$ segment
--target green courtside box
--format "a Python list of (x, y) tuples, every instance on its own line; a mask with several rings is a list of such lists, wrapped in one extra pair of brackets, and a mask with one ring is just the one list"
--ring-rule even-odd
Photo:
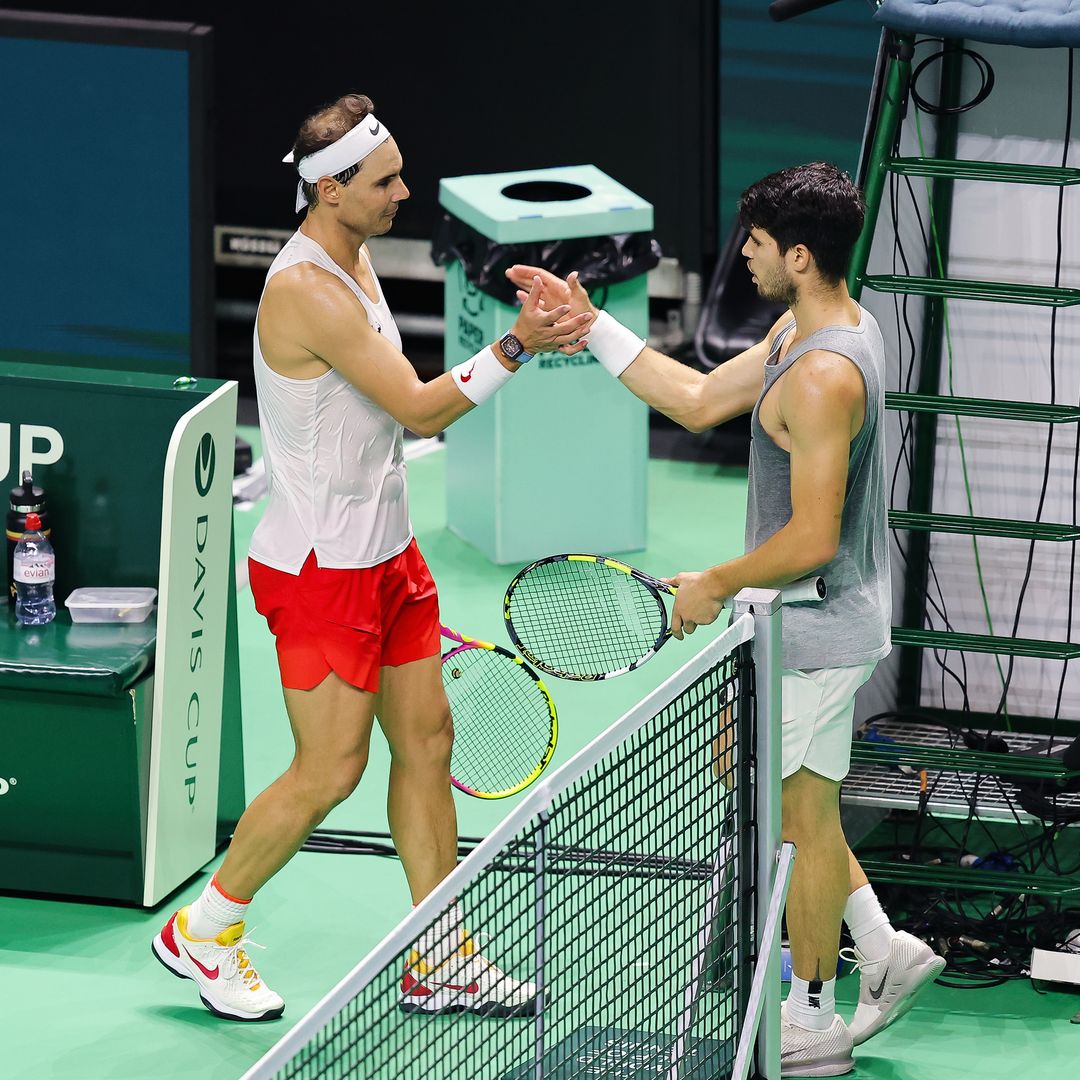
[[(29, 892), (155, 906), (212, 859), (244, 809), (244, 791), (232, 515), (236, 383), (200, 378), (195, 386), (176, 388), (171, 375), (0, 362), (0, 481), (4, 495), (26, 468), (45, 489), (57, 558), (57, 619), (43, 627), (19, 626), (10, 605), (0, 605), (0, 892)], [(157, 589), (157, 610), (141, 623), (75, 623), (63, 601), (76, 586), (149, 586)]]
[[(608, 374), (587, 350), (572, 357), (551, 353), (538, 355), (496, 396), (455, 423), (446, 433), (448, 526), (497, 564), (522, 563), (553, 553), (576, 550), (610, 553), (643, 550), (646, 538), (646, 476), (648, 449), (648, 408)], [(447, 213), (511, 254), (521, 244), (522, 262), (542, 242), (652, 232), (652, 206), (592, 165), (537, 170), (446, 178), (440, 182), (440, 204)], [(509, 330), (516, 317), (516, 307), (473, 284), (460, 258), (447, 264), (445, 368), (452, 368)], [(648, 336), (646, 273), (628, 279), (590, 289), (593, 301), (641, 336)]]

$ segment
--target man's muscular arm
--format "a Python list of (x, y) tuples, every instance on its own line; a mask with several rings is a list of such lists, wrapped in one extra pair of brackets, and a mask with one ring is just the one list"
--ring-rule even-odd
[[(649, 347), (645, 346), (619, 376), (620, 381), (639, 398), (690, 431), (701, 432), (751, 411), (761, 390), (764, 364), (772, 348), (776, 332), (793, 319), (789, 311), (776, 321), (763, 340), (705, 374)], [(544, 302), (551, 304), (569, 304), (572, 313), (587, 312), (598, 315), (576, 273), (571, 273), (565, 281), (550, 272), (536, 266), (514, 265), (505, 272), (509, 280), (523, 289), (536, 277), (540, 277), (544, 290)], [(519, 300), (526, 294), (518, 292)]]
[[(368, 323), (366, 312), (348, 286), (335, 276), (311, 264), (302, 264), (276, 274), (267, 287), (258, 322), (261, 349), (268, 364), (284, 376), (301, 379), (316, 377), (333, 368), (401, 424), (421, 436), (435, 436), (474, 406), (447, 372), (426, 383), (421, 381), (407, 358)], [(572, 349), (590, 319), (562, 319), (567, 313), (562, 307), (549, 311), (539, 308), (538, 295), (524, 305), (513, 328), (526, 350), (532, 353), (564, 346)], [(496, 346), (493, 351), (501, 364), (511, 373), (522, 365), (505, 358)]]
[(620, 377), (620, 381), (640, 399), (692, 432), (702, 432), (753, 410), (762, 386), (764, 364), (769, 354), (775, 332), (791, 318), (787, 315), (773, 326), (766, 338), (705, 374), (646, 346)]
[(847, 478), (850, 445), (863, 417), (865, 393), (860, 373), (846, 357), (816, 349), (803, 355), (778, 384), (778, 414), (790, 441), (790, 493), (793, 513), (789, 521), (761, 545), (740, 557), (695, 574), (681, 574), (670, 580), (680, 586), (672, 622), (674, 636), (681, 637), (684, 622), (692, 626), (714, 621), (724, 602), (744, 587), (779, 587), (804, 577), (833, 559), (838, 549)]

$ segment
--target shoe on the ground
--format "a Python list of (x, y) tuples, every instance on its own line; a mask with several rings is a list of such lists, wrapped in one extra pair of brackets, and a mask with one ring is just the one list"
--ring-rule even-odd
[(465, 935), (461, 944), (449, 958), (438, 964), (428, 963), (415, 948), (410, 953), (400, 985), (400, 1008), (406, 1012), (433, 1015), (462, 1012), (494, 1017), (521, 1017), (537, 1015), (538, 991), (534, 983), (515, 979), (504, 972), (479, 952), (472, 937)]
[(789, 1020), (785, 1001), (781, 1008), (781, 1077), (828, 1077), (844, 1075), (851, 1071), (855, 1064), (852, 1055), (853, 1042), (846, 1025), (839, 1015), (835, 1016), (832, 1025), (824, 1031), (817, 1031), (805, 1028)]
[(860, 1045), (902, 1017), (912, 1006), (918, 993), (940, 975), (946, 964), (945, 959), (938, 955), (925, 943), (910, 933), (899, 931), (891, 942), (888, 956), (871, 964), (857, 949), (853, 950), (860, 970), (860, 988), (858, 1004), (849, 1028), (855, 1045)]
[(240, 1021), (263, 1021), (276, 1019), (284, 1013), (284, 1000), (265, 984), (253, 966), (243, 947), (256, 944), (244, 937), (244, 922), (236, 923), (211, 939), (196, 939), (187, 934), (187, 906), (177, 911), (154, 938), (152, 948), (154, 956), (177, 977), (193, 980), (197, 985), (202, 1002), (211, 1013), (224, 1019)]

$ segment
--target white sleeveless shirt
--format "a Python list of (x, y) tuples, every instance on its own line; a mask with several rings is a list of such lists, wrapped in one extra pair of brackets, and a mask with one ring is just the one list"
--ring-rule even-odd
[[(261, 354), (257, 319), (254, 334), (254, 371), (264, 458), (269, 482), (269, 502), (250, 543), (250, 557), (267, 566), (296, 575), (313, 549), (320, 568), (361, 568), (379, 564), (402, 552), (413, 538), (407, 503), (402, 426), (333, 369), (313, 379), (292, 379), (271, 370)], [(317, 242), (297, 230), (276, 257), (267, 274), (267, 283), (277, 272), (302, 262), (312, 262), (343, 280), (364, 307), (369, 324), (400, 350), (401, 339), (374, 271), (363, 249), (380, 299), (374, 304)]]

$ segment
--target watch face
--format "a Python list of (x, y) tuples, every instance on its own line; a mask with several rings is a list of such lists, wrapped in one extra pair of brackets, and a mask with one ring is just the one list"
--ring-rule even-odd
[(507, 333), (500, 341), (500, 346), (504, 354), (510, 359), (514, 359), (523, 352), (523, 347), (520, 341), (511, 333)]

